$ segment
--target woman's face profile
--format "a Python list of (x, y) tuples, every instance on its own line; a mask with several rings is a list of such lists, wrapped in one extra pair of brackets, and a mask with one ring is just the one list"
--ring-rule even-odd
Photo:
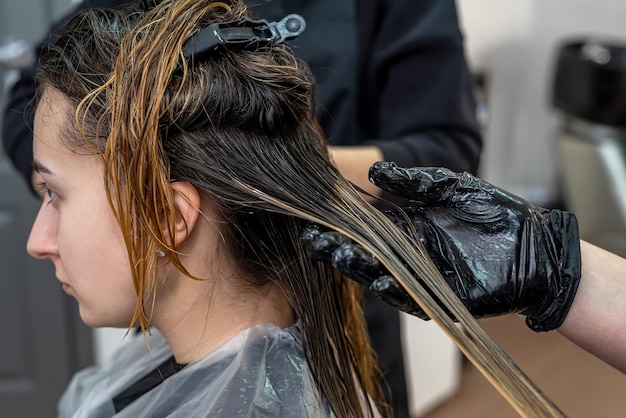
[(34, 168), (38, 175), (38, 183), (43, 199), (42, 204), (32, 228), (27, 245), (28, 253), (36, 258), (47, 259), (53, 262), (57, 279), (62, 283), (64, 291), (78, 300), (81, 317), (88, 326), (128, 327), (136, 304), (136, 295), (131, 277), (128, 257), (121, 230), (110, 207), (105, 190), (101, 163), (95, 155), (75, 153), (64, 145), (61, 137), (74, 113), (67, 100), (60, 92), (48, 87), (44, 92), (36, 110), (34, 126), (33, 159)]

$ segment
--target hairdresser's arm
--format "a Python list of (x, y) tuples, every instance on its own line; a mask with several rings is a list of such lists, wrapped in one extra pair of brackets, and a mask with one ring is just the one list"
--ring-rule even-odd
[(331, 146), (329, 149), (330, 157), (337, 168), (344, 177), (363, 190), (374, 196), (379, 196), (382, 190), (371, 183), (368, 179), (366, 174), (370, 166), (384, 157), (379, 147), (373, 146), (335, 147)]
[[(583, 241), (579, 241), (575, 218), (565, 212), (536, 207), (508, 192), (467, 174), (455, 174), (443, 169), (423, 168), (404, 169), (388, 163), (377, 163), (372, 168), (369, 175), (382, 189), (415, 200), (415, 207), (405, 210), (429, 254), (453, 289), (472, 313), (477, 317), (516, 313), (536, 317), (528, 324), (538, 331), (537, 325), (543, 325), (542, 330), (556, 329), (568, 339), (621, 371), (626, 371), (626, 260)], [(424, 314), (372, 255), (334, 231), (322, 231), (314, 224), (305, 231), (304, 240), (314, 258), (330, 261), (343, 273), (364, 284), (389, 303), (409, 313), (425, 318)], [(405, 232), (407, 224), (395, 211), (387, 213)]]
[[(454, 0), (423, 0), (417, 1), (395, 0), (364, 0), (359, 3), (360, 66), (359, 91), (362, 112), (358, 115), (363, 131), (367, 137), (363, 145), (377, 146), (385, 161), (394, 161), (401, 166), (444, 166), (456, 171), (476, 172), (482, 144), (481, 134), (476, 119), (472, 83), (465, 57), (463, 36), (459, 28)], [(360, 171), (365, 178), (367, 169)]]
[[(369, 176), (377, 186), (390, 193), (413, 201), (413, 205), (401, 211), (391, 209), (385, 213), (401, 230), (410, 235), (416, 234), (440, 273), (471, 313), (477, 318), (512, 313), (524, 314), (529, 327), (536, 331), (548, 331), (561, 326), (575, 297), (581, 274), (581, 258), (576, 217), (568, 212), (537, 207), (519, 197), (466, 173), (456, 173), (443, 168), (401, 168), (392, 163), (382, 162), (372, 165)], [(314, 226), (305, 231), (304, 240), (313, 258), (331, 262), (339, 271), (368, 286), (370, 290), (389, 303), (406, 312), (424, 318), (425, 314), (371, 254), (334, 231), (323, 231)]]
[(582, 277), (576, 297), (564, 322), (558, 329), (560, 333), (579, 346), (626, 374), (626, 260), (581, 240), (582, 270)]
[(7, 104), (4, 111), (1, 135), (5, 152), (17, 170), (29, 185), (31, 184), (32, 163), (32, 146), (33, 140), (32, 125), (34, 117), (33, 109), (35, 94), (34, 68), (29, 68), (21, 71), (19, 78), (16, 83), (12, 86), (7, 95)]
[(379, 0), (364, 0), (359, 3), (359, 102), (359, 125), (365, 137), (360, 146), (330, 146), (331, 157), (342, 174), (356, 185), (373, 195), (394, 201), (399, 200), (370, 183), (367, 176), (368, 169), (375, 162), (383, 160), (395, 162), (402, 166), (444, 166), (457, 171), (476, 172), (482, 141), (476, 118), (471, 79), (465, 58), (463, 38), (459, 28), (454, 0), (426, 0), (416, 1), (394, 0), (383, 2)]

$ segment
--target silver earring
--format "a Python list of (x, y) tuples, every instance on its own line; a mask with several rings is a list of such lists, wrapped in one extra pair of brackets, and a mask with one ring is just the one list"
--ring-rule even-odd
[(165, 255), (164, 251), (161, 248), (157, 247), (156, 249), (156, 253), (158, 257), (164, 257)]

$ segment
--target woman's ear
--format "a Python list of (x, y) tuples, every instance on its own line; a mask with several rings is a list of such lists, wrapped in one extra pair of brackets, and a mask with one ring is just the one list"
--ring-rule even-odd
[(187, 182), (173, 182), (172, 185), (174, 200), (174, 205), (176, 210), (175, 229), (175, 241), (172, 245), (176, 248), (186, 240), (196, 226), (200, 212), (201, 197), (196, 187)]

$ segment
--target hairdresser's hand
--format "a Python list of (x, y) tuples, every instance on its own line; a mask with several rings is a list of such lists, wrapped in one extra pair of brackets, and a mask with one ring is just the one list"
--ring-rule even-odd
[[(442, 168), (401, 168), (392, 163), (382, 162), (373, 165), (370, 170), (370, 181), (383, 189), (416, 202), (415, 207), (407, 208), (406, 212), (426, 249), (443, 276), (472, 314), (478, 318), (509, 313), (526, 314), (528, 326), (537, 332), (557, 328), (565, 318), (575, 295), (580, 277), (580, 253), (577, 224), (574, 214), (557, 210), (549, 210), (537, 207), (520, 198), (466, 173), (458, 174)], [(371, 289), (387, 301), (387, 290), (391, 304), (401, 300), (405, 311), (415, 310), (416, 306), (408, 307), (410, 299), (384, 271), (376, 272), (377, 264), (374, 260), (367, 271), (363, 266), (367, 259), (362, 249), (349, 242), (331, 249), (329, 244), (324, 250), (340, 271), (362, 282), (369, 281)], [(397, 212), (389, 211), (388, 216), (406, 232), (410, 233), (405, 221)], [(322, 242), (308, 245), (311, 249), (324, 247)]]
[(389, 304), (402, 311), (426, 320), (430, 319), (395, 280), (373, 255), (338, 232), (324, 229), (318, 225), (312, 223), (305, 228), (302, 235), (302, 240), (313, 260), (330, 262), (341, 273), (366, 286), (377, 296)]

